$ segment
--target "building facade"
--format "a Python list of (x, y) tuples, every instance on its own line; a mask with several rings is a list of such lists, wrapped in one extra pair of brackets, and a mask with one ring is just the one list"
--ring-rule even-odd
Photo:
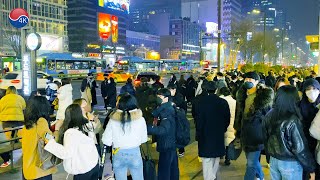
[(150, 50), (156, 51), (159, 52), (160, 48), (160, 36), (153, 35), (144, 33), (136, 32), (127, 30), (126, 33), (126, 38), (127, 46), (136, 47), (144, 47), (149, 49)]
[(6, 55), (11, 56), (20, 56), (20, 40), (21, 35), (20, 30), (18, 30), (11, 25), (9, 21), (9, 14), (13, 9), (18, 8), (22, 8), (28, 11), (29, 17), (29, 21), (28, 25), (32, 26), (41, 36), (42, 40), (42, 45), (38, 52), (39, 54), (47, 52), (62, 52), (68, 50), (67, 25), (67, 5), (65, 0), (0, 0), (0, 25), (1, 23), (0, 32), (0, 56)]
[(143, 32), (151, 34), (159, 35), (156, 30), (158, 25), (156, 27), (152, 20), (152, 17), (155, 16), (163, 14), (167, 14), (170, 20), (171, 19), (172, 19), (181, 17), (181, 0), (163, 0), (159, 1), (141, 0), (136, 0), (132, 2), (129, 16), (130, 18), (129, 25), (129, 29), (133, 31), (139, 32)]
[(94, 0), (90, 1), (84, 0), (68, 0), (68, 26), (69, 46), (71, 52), (91, 52), (100, 51), (100, 49), (92, 49), (90, 45), (102, 45), (102, 49), (108, 53), (114, 53), (116, 49), (123, 48), (126, 44), (126, 33), (129, 9), (129, 0), (120, 2), (116, 1), (108, 0)]
[(223, 0), (222, 5), (222, 27), (221, 25), (222, 35), (223, 39), (228, 39), (232, 30), (232, 28), (233, 24), (237, 24), (238, 23), (242, 20), (241, 7), (242, 7), (241, 4), (240, 0)]

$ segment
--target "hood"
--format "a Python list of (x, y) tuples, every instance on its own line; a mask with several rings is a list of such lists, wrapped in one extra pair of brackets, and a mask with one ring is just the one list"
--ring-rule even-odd
[[(131, 120), (137, 120), (143, 117), (142, 115), (142, 111), (139, 109), (135, 109), (130, 111), (129, 111), (131, 118)], [(121, 117), (123, 112), (122, 110), (117, 110), (111, 115), (111, 119), (115, 120), (116, 121), (121, 121)], [(125, 119), (127, 119), (127, 113), (125, 116)]]
[(312, 86), (317, 89), (320, 90), (320, 85), (318, 81), (312, 78), (307, 80), (303, 83), (303, 91), (304, 93), (306, 89), (310, 86)]
[(49, 83), (48, 85), (47, 83), (47, 87), (48, 87), (53, 90), (57, 90), (58, 88), (57, 84), (53, 83)]
[(67, 84), (63, 86), (62, 85), (60, 89), (62, 89), (72, 91), (73, 89), (71, 84)]

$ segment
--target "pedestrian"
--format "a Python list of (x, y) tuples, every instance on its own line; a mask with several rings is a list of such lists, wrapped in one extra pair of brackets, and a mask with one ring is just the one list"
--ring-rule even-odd
[[(19, 95), (18, 94), (16, 88), (13, 86), (9, 86), (6, 91), (6, 95), (0, 99), (0, 120), (2, 123), (3, 129), (5, 130), (21, 126), (25, 125), (24, 124), (24, 116), (23, 112), (26, 107), (26, 103), (24, 99)], [(4, 162), (0, 165), (0, 169), (8, 166), (12, 163), (10, 160), (10, 153), (4, 153), (0, 155)], [(21, 130), (17, 131), (11, 131), (5, 132), (6, 137), (7, 141), (15, 137), (21, 137), (20, 134)]]
[(154, 103), (149, 103), (152, 101), (155, 99), (156, 99), (156, 95), (154, 94), (152, 89), (148, 84), (148, 79), (145, 77), (143, 77), (142, 76), (140, 85), (136, 88), (136, 98), (139, 106), (143, 113), (143, 116), (148, 124), (153, 122), (152, 112), (156, 107), (157, 105)]
[[(217, 178), (217, 174), (219, 167), (220, 157), (225, 156), (225, 150), (224, 135), (230, 123), (230, 111), (229, 106), (226, 100), (220, 98), (215, 94), (217, 90), (216, 82), (210, 81), (206, 86), (208, 94), (207, 96), (203, 96), (199, 98), (198, 103), (195, 108), (196, 124), (196, 131), (198, 143), (198, 155), (202, 160), (203, 174), (204, 180), (213, 180)], [(210, 104), (210, 106), (207, 105)]]
[(47, 84), (45, 89), (46, 91), (46, 97), (49, 102), (50, 106), (51, 104), (51, 109), (50, 114), (52, 115), (54, 112), (54, 106), (52, 104), (55, 99), (57, 96), (57, 92), (58, 88), (57, 84), (53, 82), (53, 78), (52, 76), (48, 76), (47, 79)]
[(175, 85), (179, 82), (177, 82), (177, 79), (175, 75), (176, 74), (171, 74), (170, 79), (168, 83), (168, 85), (176, 84)]
[(196, 89), (195, 96), (197, 96), (201, 94), (202, 92), (202, 85), (204, 82), (205, 81), (206, 81), (205, 77), (199, 77), (199, 81)]
[(176, 132), (175, 111), (172, 102), (170, 102), (171, 93), (168, 89), (164, 88), (165, 89), (161, 89), (157, 92), (157, 96), (160, 106), (156, 109), (152, 113), (155, 118), (157, 118), (160, 122), (158, 126), (156, 122), (152, 125), (148, 124), (147, 129), (149, 135), (155, 135), (157, 140), (157, 151), (159, 152), (158, 173), (158, 180), (179, 180), (179, 173), (178, 158), (176, 150)]
[(47, 170), (40, 169), (40, 162), (41, 158), (39, 153), (38, 144), (39, 139), (44, 139), (47, 133), (52, 136), (52, 132), (50, 131), (48, 122), (50, 113), (50, 105), (45, 97), (38, 96), (34, 96), (27, 102), (27, 106), (25, 112), (25, 125), (22, 131), (22, 165), (23, 179), (31, 179), (52, 180), (52, 174), (57, 173), (57, 168), (53, 167)]
[(160, 81), (160, 76), (156, 75), (158, 76), (156, 76), (152, 79), (155, 81), (152, 85), (152, 88), (157, 91), (158, 90), (164, 88), (164, 86)]
[(297, 90), (294, 86), (286, 85), (278, 89), (273, 108), (265, 117), (263, 121), (263, 132), (266, 152), (271, 156), (270, 163), (270, 169), (271, 179), (286, 179), (290, 180), (299, 179), (303, 180), (303, 170), (309, 175), (310, 173), (311, 179), (315, 179), (315, 169), (316, 165), (315, 160), (312, 154), (309, 150), (308, 143), (303, 131), (302, 118), (298, 104), (300, 98)]
[(186, 94), (186, 82), (185, 78), (183, 74), (182, 73), (178, 82), (178, 87), (177, 85), (178, 89), (178, 92), (182, 94), (185, 100)]
[(195, 96), (195, 91), (197, 87), (197, 84), (194, 78), (193, 79), (193, 75), (189, 75), (191, 76), (187, 79), (186, 88), (186, 95), (187, 103), (191, 105), (191, 103), (193, 100)]
[(62, 85), (58, 90), (58, 92), (57, 96), (59, 100), (59, 104), (58, 109), (56, 116), (56, 121), (57, 119), (55, 126), (55, 131), (59, 131), (60, 126), (62, 125), (63, 121), (65, 118), (65, 112), (67, 108), (71, 103), (72, 105), (73, 99), (72, 90), (73, 90), (72, 86), (70, 82), (70, 79), (66, 78), (61, 79)]
[(10, 70), (8, 66), (6, 65), (5, 64), (4, 73), (4, 74), (8, 73)]
[(99, 156), (94, 140), (88, 136), (88, 132), (89, 128), (87, 126), (88, 121), (84, 116), (83, 118), (81, 107), (77, 104), (72, 104), (67, 107), (65, 114), (65, 119), (60, 129), (58, 143), (53, 139), (46, 139), (47, 143), (44, 149), (57, 157), (63, 160), (63, 165), (64, 169), (68, 174), (72, 174), (74, 180), (94, 180), (98, 179), (99, 173)]
[(109, 83), (108, 88), (107, 100), (108, 106), (109, 107), (112, 109), (115, 108), (116, 104), (117, 92), (116, 88), (116, 84), (113, 78), (111, 77), (110, 76), (108, 83)]
[(133, 96), (135, 96), (135, 90), (132, 83), (132, 79), (130, 78), (128, 78), (126, 83), (122, 88), (121, 86), (120, 93), (121, 94), (123, 94), (128, 93)]
[(140, 149), (140, 145), (147, 142), (147, 131), (146, 122), (142, 115), (142, 111), (138, 107), (135, 97), (127, 93), (121, 95), (115, 111), (111, 114), (110, 119), (107, 125), (104, 133), (102, 139), (103, 144), (107, 146), (112, 146), (113, 150), (112, 160), (113, 168), (114, 173), (117, 180), (127, 180), (127, 174), (129, 170), (133, 180), (143, 180), (143, 164)]
[(226, 82), (224, 74), (222, 72), (218, 72), (216, 77), (217, 77), (216, 85), (217, 87), (217, 95), (220, 95), (220, 89), (223, 87), (228, 87), (227, 84), (227, 82)]
[(268, 74), (268, 76), (266, 78), (266, 82), (265, 82), (267, 86), (273, 88), (274, 87), (276, 83), (276, 79), (274, 75), (273, 71), (269, 71)]
[[(168, 87), (167, 87), (170, 91), (171, 94), (170, 101), (174, 103), (176, 107), (184, 110), (187, 115), (187, 104), (185, 100), (184, 100), (182, 95), (181, 94), (177, 92), (177, 86), (175, 85), (168, 85)], [(178, 152), (179, 157), (183, 157), (185, 153), (185, 148), (180, 148), (179, 147)]]
[(234, 122), (236, 107), (236, 101), (232, 96), (229, 88), (225, 87), (224, 87), (220, 89), (221, 96), (220, 94), (220, 96), (221, 98), (226, 100), (229, 106), (230, 112), (230, 123), (225, 134), (225, 139), (226, 153), (225, 160), (224, 164), (228, 166), (230, 165), (230, 160), (227, 153), (228, 151), (228, 147), (230, 144), (235, 138), (235, 134), (236, 132), (234, 128)]
[(109, 81), (110, 83), (108, 76), (110, 75), (106, 73), (104, 73), (104, 79), (101, 83), (101, 93), (104, 100), (105, 108), (107, 109), (108, 102), (107, 101), (107, 97), (109, 86)]
[(275, 93), (280, 87), (287, 85), (290, 85), (289, 81), (285, 78), (283, 77), (279, 77), (281, 78), (278, 78), (275, 84), (274, 89)]
[[(300, 108), (302, 116), (302, 122), (304, 134), (307, 140), (309, 148), (311, 152), (315, 152), (316, 146), (317, 148), (317, 140), (311, 136), (309, 130), (311, 126), (311, 124), (319, 110), (318, 108), (320, 103), (320, 95), (319, 97), (320, 91), (320, 85), (318, 81), (312, 78), (308, 78), (303, 84), (303, 88), (302, 91), (303, 93), (302, 98), (300, 102)], [(317, 166), (316, 175), (316, 179), (320, 179), (320, 167), (318, 164)], [(309, 173), (305, 172), (304, 179), (307, 179), (308, 174)], [(315, 155), (314, 158), (315, 160)]]
[(96, 90), (96, 88), (98, 88), (97, 84), (92, 73), (88, 73), (87, 78), (85, 79), (83, 79), (81, 86), (81, 91), (83, 94), (86, 90), (86, 88), (89, 88), (90, 89), (92, 101), (91, 102), (91, 109), (93, 109), (94, 105), (98, 104), (97, 103)]
[(240, 138), (243, 149), (246, 155), (247, 162), (245, 175), (243, 180), (252, 180), (256, 177), (260, 179), (264, 179), (264, 176), (261, 165), (259, 161), (261, 150), (263, 150), (262, 123), (262, 119), (265, 114), (271, 109), (273, 101), (274, 93), (272, 89), (267, 87), (263, 84), (259, 84), (260, 79), (259, 75), (255, 72), (249, 72), (245, 74), (245, 78), (244, 83), (239, 90), (237, 94), (237, 100), (236, 110), (235, 123), (234, 127), (236, 131), (236, 138)]

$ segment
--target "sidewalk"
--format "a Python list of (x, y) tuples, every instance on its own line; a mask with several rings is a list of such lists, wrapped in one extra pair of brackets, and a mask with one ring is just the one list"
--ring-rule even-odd
[[(179, 159), (180, 176), (180, 180), (203, 180), (202, 169), (202, 164), (198, 161), (197, 150), (197, 142), (194, 142), (185, 148), (186, 150), (185, 156)], [(221, 160), (220, 165), (220, 172), (218, 176), (219, 180), (242, 180), (245, 172), (245, 166), (246, 160), (243, 152), (237, 161), (232, 161), (230, 166), (223, 166), (223, 160)], [(0, 169), (0, 180), (18, 180), (22, 179), (22, 175), (21, 168), (16, 172), (12, 173), (8, 172), (6, 173), (2, 173), (4, 169)], [(54, 174), (53, 177), (54, 180), (63, 180), (67, 178), (67, 173), (63, 170), (63, 166), (60, 164), (58, 173)], [(21, 150), (14, 151), (15, 166), (21, 166)], [(269, 180), (270, 179), (269, 175), (269, 171), (266, 164), (265, 160), (265, 156), (262, 156), (262, 160), (263, 170), (265, 174), (265, 180)], [(155, 148), (152, 148), (152, 157), (157, 161), (158, 157), (158, 153), (155, 152)], [(68, 178), (68, 180), (72, 179), (71, 174)]]

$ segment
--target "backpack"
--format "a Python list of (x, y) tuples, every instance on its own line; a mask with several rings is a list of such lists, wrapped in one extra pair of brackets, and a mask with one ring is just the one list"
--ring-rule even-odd
[(176, 130), (176, 144), (177, 148), (183, 148), (189, 144), (190, 140), (190, 125), (189, 121), (186, 117), (186, 114), (184, 110), (180, 108), (176, 107), (173, 108), (175, 108), (175, 112)]

